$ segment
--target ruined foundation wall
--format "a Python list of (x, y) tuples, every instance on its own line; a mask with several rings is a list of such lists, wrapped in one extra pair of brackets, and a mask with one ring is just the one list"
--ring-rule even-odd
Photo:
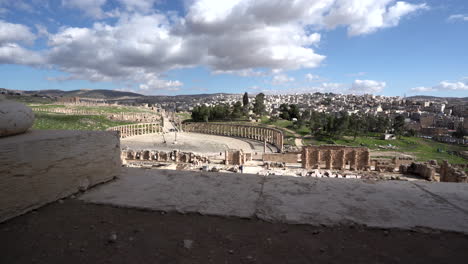
[(183, 125), (183, 130), (186, 132), (191, 132), (218, 135), (232, 137), (239, 137), (251, 139), (269, 143), (277, 147), (282, 153), (284, 139), (282, 131), (277, 129), (257, 126), (241, 125), (234, 124), (216, 123), (188, 123)]
[(333, 145), (334, 146), (307, 146), (303, 147), (302, 156), (302, 167), (308, 169), (335, 169), (340, 170), (344, 169), (361, 170), (366, 170), (370, 168), (370, 156), (368, 148), (360, 147), (337, 146)]
[(121, 167), (120, 152), (120, 141), (116, 132), (94, 131), (69, 131), (47, 130), (36, 130), (20, 135), (0, 138), (0, 222), (21, 214), (95, 185), (112, 179), (120, 174)]
[(134, 160), (147, 161), (170, 162), (198, 164), (199, 163), (207, 163), (210, 161), (207, 157), (190, 152), (185, 152), (173, 151), (169, 152), (149, 150), (141, 150), (137, 151), (131, 150), (125, 150), (121, 152), (122, 162), (129, 161), (136, 161)]
[(409, 173), (417, 175), (427, 180), (431, 181), (435, 181), (436, 179), (435, 180), (436, 169), (432, 165), (425, 163), (414, 163), (414, 162), (410, 165), (401, 165), (400, 168), (400, 172), (405, 173)]
[(298, 160), (300, 160), (302, 153), (303, 152), (290, 152), (286, 153), (272, 153), (274, 154), (268, 153), (264, 153), (263, 156), (263, 161), (274, 162), (296, 163), (298, 163)]
[(133, 124), (114, 127), (107, 129), (107, 131), (118, 131), (120, 135), (120, 138), (124, 138), (133, 136), (150, 134), (161, 133), (162, 133), (162, 127), (160, 123), (142, 123), (140, 124)]
[(443, 182), (451, 182), (468, 183), (468, 176), (465, 172), (450, 165), (447, 161), (443, 161), (440, 171), (440, 181)]

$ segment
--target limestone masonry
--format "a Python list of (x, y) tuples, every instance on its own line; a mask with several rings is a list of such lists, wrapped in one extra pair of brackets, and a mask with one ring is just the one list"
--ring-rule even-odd
[(341, 170), (345, 169), (360, 170), (370, 170), (370, 160), (369, 149), (362, 147), (333, 146), (304, 146), (302, 154), (302, 167), (308, 169), (336, 169)]
[(120, 138), (124, 138), (133, 136), (149, 134), (157, 133), (161, 133), (163, 131), (162, 127), (160, 123), (142, 123), (138, 124), (135, 124), (125, 125), (114, 127), (107, 129), (109, 131), (119, 131)]
[(0, 222), (39, 207), (95, 185), (112, 179), (118, 176), (121, 168), (120, 151), (120, 143), (116, 132), (93, 131), (77, 131), (35, 130), (24, 134), (15, 136), (0, 138)]
[(183, 125), (183, 130), (186, 132), (192, 132), (219, 135), (233, 137), (239, 137), (257, 140), (266, 142), (277, 147), (280, 152), (284, 151), (283, 150), (283, 133), (277, 129), (258, 126), (240, 125), (235, 124), (215, 123), (187, 123)]

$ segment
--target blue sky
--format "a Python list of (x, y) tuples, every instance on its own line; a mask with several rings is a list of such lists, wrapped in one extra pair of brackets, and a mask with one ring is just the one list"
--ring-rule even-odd
[(394, 96), (421, 94), (443, 96), (468, 96), (468, 6), (465, 0), (409, 0), (405, 1), (381, 0), (184, 0), (0, 0), (0, 87), (23, 90), (50, 89), (115, 89), (155, 95), (163, 94), (167, 95), (223, 92), (240, 93), (246, 91), (250, 93), (300, 93), (305, 92), (370, 93)]

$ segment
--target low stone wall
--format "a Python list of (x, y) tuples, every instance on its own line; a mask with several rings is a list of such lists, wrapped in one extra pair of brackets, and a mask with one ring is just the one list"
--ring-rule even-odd
[(450, 165), (447, 161), (443, 161), (440, 171), (440, 181), (443, 182), (451, 182), (468, 183), (468, 178), (467, 173)]
[(431, 164), (421, 163), (414, 163), (414, 162), (410, 165), (404, 165), (404, 164), (400, 166), (400, 172), (403, 173), (408, 173), (417, 175), (425, 179), (431, 181), (435, 181), (436, 179), (435, 178), (436, 168), (430, 165)]
[(283, 150), (283, 132), (277, 129), (258, 126), (243, 125), (223, 123), (189, 123), (183, 124), (183, 131), (187, 132), (191, 132), (218, 135), (232, 137), (239, 137), (251, 139), (260, 141), (268, 143), (277, 147), (280, 152), (284, 151)]
[(143, 123), (141, 124), (135, 124), (125, 125), (114, 127), (107, 129), (109, 131), (119, 131), (120, 137), (120, 138), (124, 138), (133, 136), (149, 134), (162, 133), (162, 127), (160, 123)]
[(287, 153), (271, 153), (273, 154), (268, 153), (264, 153), (263, 156), (263, 161), (272, 162), (277, 162), (294, 163), (298, 163), (301, 158), (302, 152), (289, 152)]
[(0, 222), (21, 214), (95, 185), (112, 179), (118, 176), (121, 170), (120, 149), (120, 143), (117, 133), (101, 131), (72, 131), (38, 130), (15, 136), (0, 138)]
[(160, 116), (156, 114), (146, 113), (130, 113), (126, 112), (118, 113), (108, 113), (97, 111), (83, 110), (79, 109), (61, 108), (48, 108), (32, 107), (33, 111), (37, 112), (41, 112), (58, 113), (68, 115), (97, 115), (104, 116), (109, 119), (114, 120), (121, 121), (144, 122), (155, 122), (161, 120)]
[(145, 161), (173, 162), (182, 163), (189, 163), (193, 164), (208, 163), (209, 159), (206, 157), (190, 152), (180, 152), (176, 150), (169, 152), (160, 151), (144, 150), (135, 151), (133, 150), (123, 150), (121, 156), (122, 154), (122, 160), (127, 161), (132, 161), (136, 160)]

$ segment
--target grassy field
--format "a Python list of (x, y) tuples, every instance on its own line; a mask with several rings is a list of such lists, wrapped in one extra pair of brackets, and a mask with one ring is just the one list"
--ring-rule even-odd
[[(418, 161), (438, 160), (438, 162), (442, 162), (442, 160), (447, 160), (451, 163), (463, 164), (468, 162), (466, 159), (452, 154), (457, 151), (468, 151), (468, 147), (456, 145), (441, 143), (426, 139), (414, 137), (405, 137), (395, 140), (384, 140), (374, 137), (357, 137), (355, 141), (352, 137), (345, 137), (340, 139), (321, 138), (317, 138), (305, 140), (305, 143), (312, 144), (318, 144), (318, 145), (334, 143), (334, 144), (352, 146), (365, 146), (372, 150), (376, 150), (384, 152), (389, 152), (394, 151), (406, 154), (414, 155)], [(386, 146), (390, 144), (396, 147), (396, 149), (382, 149), (378, 146)]]
[(92, 106), (94, 107), (88, 106), (73, 106), (75, 107), (71, 107), (71, 108), (80, 110), (93, 111), (105, 113), (123, 113), (121, 112), (130, 113), (156, 113), (148, 109), (142, 109), (134, 107), (118, 106)]
[(120, 125), (131, 124), (131, 122), (112, 121), (102, 116), (71, 115), (67, 115), (48, 113), (35, 113), (36, 118), (35, 122), (33, 126), (34, 129), (55, 130), (104, 130), (110, 127), (118, 126)]
[(182, 112), (180, 113), (176, 113), (176, 114), (180, 119), (182, 121), (186, 120), (190, 120), (191, 118), (191, 114), (189, 113)]

